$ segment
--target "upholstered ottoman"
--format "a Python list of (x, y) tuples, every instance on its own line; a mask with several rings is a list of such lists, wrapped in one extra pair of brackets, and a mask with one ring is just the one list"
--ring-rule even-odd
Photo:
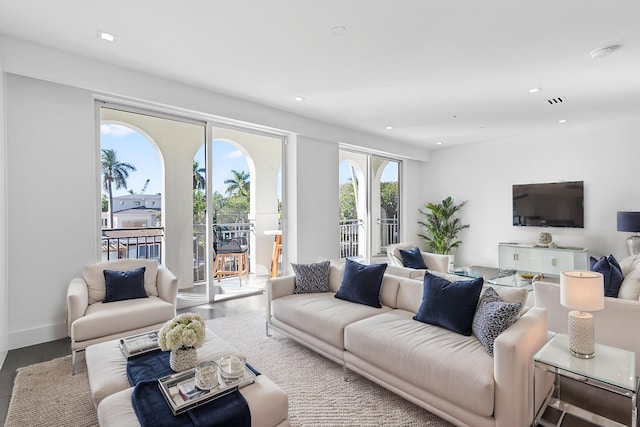
[[(89, 346), (86, 350), (85, 356), (90, 389), (95, 406), (97, 407), (103, 399), (110, 395), (131, 387), (126, 374), (127, 361), (120, 350), (119, 345), (119, 339)], [(236, 349), (207, 328), (205, 344), (197, 350), (199, 361), (215, 360), (228, 355), (236, 355), (246, 360), (245, 356)]]
[[(249, 405), (252, 427), (285, 427), (290, 426), (288, 419), (288, 399), (286, 393), (268, 378), (263, 375), (259, 375), (254, 383), (239, 390)], [(140, 426), (131, 402), (132, 387), (103, 398), (97, 409), (99, 423), (101, 427), (107, 427)]]

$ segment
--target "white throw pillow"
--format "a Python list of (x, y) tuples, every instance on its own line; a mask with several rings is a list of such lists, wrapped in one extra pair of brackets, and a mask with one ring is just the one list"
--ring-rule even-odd
[(637, 255), (632, 255), (626, 258), (619, 262), (623, 276), (624, 278), (631, 273), (635, 269), (640, 267), (640, 254), (635, 254)]
[(637, 267), (624, 277), (623, 281), (621, 285), (617, 296), (619, 299), (623, 299), (636, 301), (640, 300), (640, 268)]

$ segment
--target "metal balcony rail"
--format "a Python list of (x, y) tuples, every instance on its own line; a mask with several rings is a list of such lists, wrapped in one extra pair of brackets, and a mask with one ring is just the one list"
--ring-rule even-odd
[[(364, 232), (364, 221), (361, 219), (353, 219), (351, 220), (342, 220), (339, 222), (340, 234), (340, 257), (344, 258), (361, 255), (359, 252), (359, 239), (360, 233)], [(386, 253), (386, 247), (391, 244), (399, 243), (399, 226), (397, 217), (388, 219), (379, 219), (378, 223), (380, 234), (380, 249), (381, 253)]]
[(102, 259), (108, 261), (114, 259), (133, 258), (156, 259), (159, 264), (163, 264), (164, 231), (163, 227), (142, 227), (138, 228), (128, 228), (102, 229)]
[[(194, 224), (193, 229), (193, 260), (194, 264), (193, 271), (193, 279), (194, 283), (205, 282), (207, 278), (206, 265), (206, 224)], [(213, 225), (216, 240), (230, 240), (236, 238), (245, 238), (248, 246), (248, 257), (251, 257), (251, 234), (254, 233), (254, 224), (250, 222), (239, 222), (237, 223), (217, 223)], [(214, 243), (214, 252), (213, 256), (215, 257), (215, 249), (218, 243)]]
[(361, 219), (352, 219), (350, 220), (340, 220), (339, 223), (340, 249), (340, 257), (345, 258), (359, 255), (358, 249), (359, 241), (359, 235), (364, 226), (364, 221)]
[(399, 243), (399, 226), (397, 218), (388, 218), (384, 219), (379, 219), (378, 223), (380, 227), (380, 248), (381, 252), (386, 254), (386, 248), (390, 245)]

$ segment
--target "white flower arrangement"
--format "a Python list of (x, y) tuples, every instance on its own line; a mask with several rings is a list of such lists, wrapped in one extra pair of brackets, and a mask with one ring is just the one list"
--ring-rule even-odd
[(171, 320), (165, 323), (160, 330), (159, 335), (159, 346), (162, 351), (175, 350), (183, 348), (198, 348), (202, 346), (205, 340), (205, 325), (203, 320), (199, 315), (192, 313), (184, 313), (175, 317)]

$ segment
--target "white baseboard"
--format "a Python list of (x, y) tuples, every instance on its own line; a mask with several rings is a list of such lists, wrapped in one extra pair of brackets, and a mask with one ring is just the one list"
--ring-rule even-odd
[(6, 358), (8, 352), (6, 351), (2, 351), (4, 352), (0, 352), (0, 369), (1, 369)]
[(9, 332), (8, 337), (8, 349), (10, 350), (61, 339), (67, 337), (67, 327), (66, 322), (49, 325), (17, 331)]

